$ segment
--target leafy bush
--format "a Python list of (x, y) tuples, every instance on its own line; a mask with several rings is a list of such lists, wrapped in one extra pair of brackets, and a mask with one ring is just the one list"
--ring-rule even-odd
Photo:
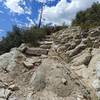
[(91, 8), (86, 9), (85, 11), (81, 11), (77, 13), (76, 18), (73, 20), (72, 25), (76, 25), (81, 26), (82, 29), (87, 29), (98, 26), (100, 25), (100, 5), (97, 1), (97, 3), (94, 3)]
[(51, 26), (47, 27), (49, 26), (45, 26), (41, 28), (39, 28), (34, 26), (30, 28), (20, 28), (16, 26), (13, 26), (13, 30), (10, 32), (8, 32), (6, 37), (3, 37), (2, 41), (0, 41), (0, 54), (2, 54), (9, 51), (11, 48), (20, 46), (22, 42), (23, 43), (29, 43), (34, 46), (38, 46), (38, 41), (46, 37), (45, 36), (45, 35), (50, 34), (54, 32), (59, 31), (61, 29), (65, 28), (65, 26), (54, 26), (56, 27)]
[(34, 46), (38, 45), (38, 40), (40, 40), (45, 37), (46, 33), (47, 34), (45, 30), (43, 28), (31, 27), (31, 28), (23, 31), (23, 42), (25, 43), (29, 43), (34, 45)]

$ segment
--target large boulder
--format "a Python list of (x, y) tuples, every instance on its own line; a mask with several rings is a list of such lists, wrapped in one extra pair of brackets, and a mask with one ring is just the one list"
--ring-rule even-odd
[[(100, 52), (96, 49), (93, 49), (91, 53), (93, 57), (91, 59), (88, 65), (89, 66), (84, 65), (84, 62), (87, 57), (89, 57), (88, 54), (84, 53), (79, 57), (74, 59), (73, 61), (73, 65), (71, 66), (72, 70), (74, 70), (77, 74), (78, 76), (82, 78), (82, 80), (83, 80), (91, 87), (92, 86), (95, 90), (98, 97), (100, 100), (100, 54), (97, 52)], [(95, 51), (96, 50), (98, 51)]]
[(73, 59), (71, 63), (75, 66), (78, 66), (84, 64), (84, 65), (88, 65), (92, 57), (92, 53), (91, 55), (90, 51), (86, 50), (84, 51), (78, 55)]
[(17, 67), (19, 62), (20, 64), (22, 60), (26, 59), (26, 57), (21, 53), (19, 53), (21, 52), (16, 49), (18, 48), (16, 48), (12, 49), (9, 53), (6, 53), (0, 56), (0, 70), (4, 70), (5, 72), (9, 72), (14, 70), (15, 67), (16, 69), (16, 65)]
[[(78, 76), (86, 82), (87, 82), (88, 77), (89, 77), (87, 70), (88, 70), (87, 66), (83, 64), (76, 66), (71, 66), (71, 69), (75, 71), (75, 74), (76, 72)], [(87, 84), (88, 84), (89, 83), (87, 83)]]
[(79, 43), (79, 45), (75, 47), (76, 48), (66, 52), (66, 54), (67, 54), (71, 57), (72, 57), (78, 54), (83, 51), (86, 47), (85, 45), (81, 43), (80, 45)]
[[(93, 56), (88, 67), (89, 68), (89, 72), (90, 76), (96, 75), (96, 66), (98, 61), (99, 63), (100, 59), (100, 54), (97, 54)], [(94, 75), (94, 73), (95, 73), (95, 74)]]

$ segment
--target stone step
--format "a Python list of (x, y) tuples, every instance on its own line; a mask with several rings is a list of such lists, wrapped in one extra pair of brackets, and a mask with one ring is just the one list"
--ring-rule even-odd
[(40, 41), (54, 41), (50, 38), (45, 38)]
[(46, 49), (50, 49), (51, 47), (51, 45), (40, 45), (40, 48)]
[(45, 38), (51, 38), (51, 35), (46, 35)]
[(45, 38), (44, 41), (52, 41), (52, 38)]
[(36, 48), (27, 48), (27, 51), (26, 49), (25, 54), (32, 56), (40, 56), (44, 54), (45, 55), (49, 54), (48, 53), (48, 49)]
[(40, 41), (39, 44), (42, 45), (52, 45), (53, 41)]

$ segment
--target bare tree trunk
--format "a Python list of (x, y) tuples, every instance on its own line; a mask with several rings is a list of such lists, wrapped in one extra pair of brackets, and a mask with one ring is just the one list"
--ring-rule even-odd
[(42, 23), (43, 11), (44, 5), (46, 4), (42, 3), (42, 5), (41, 9), (39, 22), (38, 27), (40, 28)]

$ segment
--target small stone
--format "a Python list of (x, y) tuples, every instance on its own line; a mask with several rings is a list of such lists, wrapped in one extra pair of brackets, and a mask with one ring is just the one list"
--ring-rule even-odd
[(67, 85), (67, 80), (64, 78), (62, 78), (62, 83), (65, 85)]
[(25, 67), (28, 67), (26, 68), (31, 69), (33, 66), (33, 64), (29, 62), (25, 62), (25, 60), (23, 63)]
[(12, 91), (16, 91), (20, 89), (19, 88), (17, 85), (13, 84), (14, 85), (10, 85), (8, 89)]
[(83, 96), (82, 95), (78, 95), (79, 98), (83, 99)]
[(24, 66), (29, 69), (31, 69), (35, 67), (35, 66), (39, 66), (41, 63), (41, 59), (33, 58), (27, 58), (26, 61), (23, 61)]

